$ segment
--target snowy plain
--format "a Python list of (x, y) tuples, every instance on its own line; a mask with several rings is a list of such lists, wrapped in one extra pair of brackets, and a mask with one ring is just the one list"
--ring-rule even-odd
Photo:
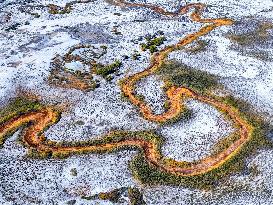
[[(0, 102), (3, 108), (10, 98), (15, 97), (18, 88), (38, 94), (44, 102), (55, 104), (66, 103), (70, 105), (67, 111), (63, 113), (60, 122), (50, 128), (46, 133), (48, 139), (61, 140), (78, 140), (95, 138), (113, 129), (138, 130), (156, 129), (168, 140), (163, 147), (163, 152), (166, 156), (181, 160), (190, 160), (202, 158), (208, 154), (211, 147), (220, 139), (233, 129), (216, 110), (207, 105), (192, 101), (187, 103), (196, 115), (188, 123), (178, 122), (164, 127), (143, 119), (135, 107), (121, 99), (118, 81), (124, 77), (143, 70), (149, 65), (150, 56), (148, 52), (141, 52), (138, 44), (131, 41), (147, 34), (152, 34), (159, 30), (163, 30), (167, 39), (164, 45), (172, 45), (187, 34), (199, 30), (201, 24), (191, 22), (188, 18), (168, 18), (142, 8), (121, 8), (100, 0), (85, 4), (75, 4), (71, 13), (62, 15), (50, 15), (45, 8), (36, 8), (39, 18), (20, 11), (24, 1), (9, 0), (0, 3), (0, 51)], [(76, 200), (76, 204), (112, 204), (104, 201), (88, 201), (80, 198), (81, 191), (88, 195), (106, 191), (125, 186), (137, 186), (143, 191), (145, 201), (150, 205), (182, 204), (272, 204), (273, 162), (273, 151), (261, 151), (250, 159), (247, 166), (258, 166), (259, 176), (243, 173), (231, 177), (229, 184), (220, 184), (216, 190), (205, 191), (169, 186), (145, 187), (134, 180), (127, 164), (137, 152), (131, 151), (122, 151), (117, 154), (76, 156), (63, 160), (32, 160), (24, 157), (26, 150), (16, 143), (17, 133), (8, 140), (0, 151), (0, 204), (66, 204), (71, 200)], [(174, 52), (168, 57), (188, 65), (220, 76), (221, 82), (235, 95), (248, 101), (270, 121), (273, 115), (273, 66), (273, 62), (242, 55), (237, 51), (231, 49), (232, 43), (225, 35), (230, 31), (237, 30), (235, 26), (219, 28), (201, 39), (209, 42), (207, 49), (203, 52), (192, 55), (183, 51)], [(63, 55), (73, 46), (80, 43), (91, 44), (95, 46), (108, 45), (107, 53), (101, 61), (107, 63), (133, 54), (135, 49), (142, 54), (139, 60), (124, 60), (120, 76), (115, 77), (111, 84), (103, 80), (99, 89), (86, 93), (74, 89), (68, 90), (48, 85), (47, 78), (50, 72), (50, 63), (56, 55)], [(205, 17), (228, 17), (240, 22), (251, 16), (257, 19), (272, 21), (272, 12), (273, 2), (269, 0), (231, 0), (225, 1), (199, 0), (208, 5), (208, 12), (203, 13)], [(144, 95), (148, 103), (153, 104), (156, 111), (161, 113), (165, 96), (161, 89), (162, 82), (152, 77), (142, 80), (137, 92)], [(181, 4), (196, 2), (191, 0), (184, 1), (168, 0), (147, 0), (146, 3), (158, 4), (171, 11), (175, 11)], [(45, 5), (52, 3), (62, 6), (71, 0), (43, 0), (30, 2), (29, 5)], [(70, 175), (71, 168), (76, 168), (78, 173), (76, 177)], [(18, 29), (9, 31), (4, 30), (18, 23)], [(115, 25), (122, 35), (115, 35), (112, 31)], [(244, 26), (250, 30), (255, 28), (250, 25), (251, 18)], [(84, 125), (78, 125), (76, 121), (83, 121)], [(272, 53), (272, 48), (267, 48), (267, 52)], [(226, 191), (230, 187), (236, 187), (231, 191)], [(237, 186), (240, 191), (235, 191)]]

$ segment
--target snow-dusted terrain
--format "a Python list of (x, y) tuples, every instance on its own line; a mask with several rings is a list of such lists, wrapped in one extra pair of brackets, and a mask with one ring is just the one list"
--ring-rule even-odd
[[(4, 107), (10, 98), (15, 97), (19, 90), (35, 93), (45, 102), (53, 104), (65, 104), (67, 108), (59, 122), (48, 129), (46, 135), (49, 139), (73, 141), (95, 138), (112, 130), (155, 130), (167, 139), (161, 150), (165, 156), (179, 160), (192, 161), (200, 159), (210, 154), (210, 150), (218, 141), (232, 132), (233, 128), (216, 109), (208, 105), (189, 100), (186, 105), (195, 113), (189, 121), (179, 121), (172, 124), (162, 125), (145, 120), (134, 106), (122, 98), (118, 82), (126, 76), (142, 71), (149, 65), (150, 55), (149, 51), (142, 52), (139, 45), (142, 41), (137, 39), (148, 34), (154, 34), (161, 29), (167, 39), (162, 47), (173, 44), (188, 34), (197, 31), (202, 24), (193, 22), (187, 17), (166, 17), (144, 8), (123, 8), (115, 6), (104, 0), (96, 0), (92, 2), (75, 4), (71, 13), (52, 15), (45, 6), (52, 3), (63, 6), (72, 0), (41, 0), (31, 1), (5, 0), (0, 2), (0, 107)], [(148, 205), (179, 204), (183, 205), (194, 204), (273, 204), (272, 186), (273, 180), (273, 150), (262, 150), (248, 160), (248, 167), (256, 167), (258, 174), (244, 173), (231, 176), (228, 182), (222, 183), (215, 190), (203, 191), (181, 187), (163, 186), (147, 187), (135, 181), (128, 167), (129, 161), (136, 155), (137, 151), (122, 151), (117, 153), (101, 155), (93, 154), (72, 157), (62, 160), (51, 159), (37, 160), (25, 158), (26, 150), (16, 142), (18, 132), (8, 140), (0, 151), (0, 204), (6, 205), (21, 204), (112, 204), (111, 202), (98, 200), (92, 201), (81, 199), (80, 195), (90, 195), (110, 191), (117, 188), (129, 186), (140, 188)], [(227, 37), (229, 33), (238, 34), (254, 31), (262, 21), (272, 22), (273, 0), (228, 0), (224, 1), (210, 0), (198, 0), (208, 5), (208, 9), (204, 12), (204, 16), (212, 18), (227, 17), (239, 22), (231, 26), (218, 28), (200, 39), (208, 41), (205, 51), (193, 54), (182, 50), (171, 53), (169, 57), (192, 67), (220, 76), (220, 80), (234, 95), (251, 103), (268, 121), (272, 122), (273, 110), (273, 60), (269, 58), (266, 60), (243, 54), (244, 47), (239, 47)], [(55, 56), (66, 54), (71, 47), (80, 43), (98, 46), (107, 45), (107, 53), (99, 60), (107, 65), (117, 59), (123, 61), (119, 73), (110, 83), (100, 78), (100, 87), (91, 92), (83, 92), (79, 90), (55, 87), (49, 84), (47, 80), (51, 70), (50, 64)], [(162, 89), (163, 82), (155, 76), (151, 76), (138, 82), (137, 94), (141, 94), (156, 113), (162, 113), (166, 97)], [(192, 0), (183, 1), (177, 0), (137, 0), (136, 2), (152, 3), (161, 6), (169, 11), (176, 11), (181, 5), (197, 2)], [(248, 47), (249, 51), (259, 50), (272, 56), (272, 31), (268, 30), (268, 39), (264, 44), (258, 40)], [(77, 63), (69, 63), (65, 66), (76, 69), (81, 69)], [(38, 18), (28, 12), (22, 12), (22, 7), (38, 14)], [(136, 51), (142, 55), (137, 60), (131, 59)], [(71, 171), (75, 167), (77, 171), (77, 176), (72, 176)], [(120, 34), (114, 33), (115, 28)], [(125, 59), (126, 54), (129, 58)]]

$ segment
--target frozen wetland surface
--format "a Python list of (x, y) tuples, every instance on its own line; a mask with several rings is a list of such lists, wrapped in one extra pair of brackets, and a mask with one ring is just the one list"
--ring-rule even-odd
[[(167, 18), (148, 9), (138, 8), (122, 8), (113, 5), (104, 0), (99, 0), (84, 4), (74, 4), (71, 13), (60, 15), (49, 14), (44, 6), (53, 3), (63, 7), (69, 0), (46, 0), (28, 1), (5, 0), (0, 2), (0, 104), (3, 108), (11, 97), (15, 97), (18, 89), (36, 93), (44, 102), (68, 104), (67, 111), (63, 113), (61, 120), (45, 132), (48, 138), (54, 140), (83, 140), (95, 138), (112, 130), (142, 130), (153, 129), (165, 137), (166, 142), (162, 148), (163, 155), (179, 160), (193, 161), (207, 156), (215, 143), (232, 131), (232, 127), (217, 110), (208, 105), (195, 101), (188, 101), (187, 105), (194, 113), (190, 122), (179, 121), (170, 125), (160, 125), (143, 119), (135, 107), (122, 99), (118, 81), (126, 76), (142, 71), (149, 66), (150, 56), (148, 51), (142, 53), (138, 43), (134, 43), (139, 37), (155, 33), (161, 29), (167, 39), (163, 46), (172, 45), (187, 34), (198, 31), (202, 24), (191, 22), (188, 17)], [(36, 160), (25, 157), (26, 150), (16, 142), (17, 133), (8, 140), (0, 151), (0, 204), (70, 204), (112, 204), (106, 201), (90, 201), (81, 199), (80, 195), (90, 195), (109, 191), (122, 187), (138, 187), (143, 193), (146, 204), (153, 205), (179, 204), (183, 205), (194, 204), (273, 204), (272, 189), (273, 177), (273, 150), (261, 150), (248, 160), (247, 168), (255, 167), (259, 174), (243, 173), (231, 176), (228, 182), (220, 183), (216, 190), (204, 191), (181, 187), (165, 186), (145, 187), (134, 180), (128, 166), (129, 161), (136, 155), (137, 151), (123, 151), (106, 155), (91, 154), (70, 157), (63, 160)], [(210, 73), (220, 76), (220, 80), (234, 95), (251, 103), (270, 123), (273, 116), (273, 74), (272, 47), (273, 39), (272, 30), (268, 32), (267, 44), (254, 37), (249, 45), (238, 45), (227, 37), (230, 33), (239, 35), (254, 32), (262, 22), (272, 22), (273, 4), (272, 0), (229, 0), (225, 1), (209, 0), (201, 0), (197, 2), (208, 4), (208, 9), (204, 12), (204, 16), (213, 18), (228, 17), (238, 22), (231, 26), (218, 28), (201, 39), (207, 42), (206, 48), (201, 52), (193, 54), (181, 50), (170, 54), (169, 58)], [(119, 76), (115, 76), (111, 83), (100, 78), (100, 87), (91, 92), (84, 92), (74, 89), (65, 89), (52, 86), (46, 81), (51, 69), (50, 64), (55, 55), (63, 55), (75, 44), (89, 44), (95, 46), (107, 45), (107, 52), (100, 61), (104, 63), (110, 63), (117, 59), (122, 60)], [(143, 95), (155, 113), (162, 113), (166, 97), (162, 89), (163, 82), (154, 75), (140, 81), (136, 93)], [(159, 5), (169, 11), (175, 11), (178, 7), (186, 3), (196, 3), (191, 0), (184, 1), (168, 0), (146, 0), (145, 2)], [(137, 61), (130, 58), (137, 50), (141, 55)], [(268, 58), (259, 58), (255, 55), (250, 55), (258, 51)], [(22, 12), (22, 8), (38, 14), (38, 18), (28, 12)], [(77, 171), (77, 176), (72, 176), (71, 171), (75, 167)], [(73, 68), (78, 64), (67, 64)], [(128, 55), (129, 59), (124, 60), (124, 55)], [(114, 29), (121, 33), (115, 35)]]

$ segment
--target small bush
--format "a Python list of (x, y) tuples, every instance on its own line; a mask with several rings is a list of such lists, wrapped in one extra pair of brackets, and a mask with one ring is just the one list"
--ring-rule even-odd
[(119, 60), (116, 60), (115, 62), (109, 65), (105, 66), (98, 64), (97, 65), (95, 69), (95, 74), (100, 75), (105, 78), (109, 75), (115, 73), (122, 64)]
[(130, 204), (133, 205), (146, 205), (146, 202), (144, 201), (142, 193), (136, 188), (128, 188), (128, 197), (130, 201)]
[(145, 37), (146, 41), (146, 43), (143, 43), (139, 46), (141, 46), (141, 50), (144, 51), (148, 50), (152, 53), (159, 51), (157, 47), (163, 44), (166, 39), (164, 36), (158, 37), (155, 36), (157, 35), (151, 36), (149, 35)]
[(120, 189), (115, 189), (109, 192), (101, 193), (99, 193), (98, 198), (102, 200), (108, 200), (114, 203), (118, 203), (120, 197), (122, 193)]
[(77, 169), (76, 168), (72, 168), (70, 171), (71, 175), (73, 176), (77, 176), (78, 172), (77, 174)]

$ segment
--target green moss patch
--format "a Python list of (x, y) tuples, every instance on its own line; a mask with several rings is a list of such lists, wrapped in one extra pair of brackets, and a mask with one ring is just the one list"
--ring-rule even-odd
[(111, 64), (105, 66), (103, 65), (97, 64), (95, 68), (95, 74), (98, 75), (99, 75), (107, 79), (107, 78), (109, 75), (114, 73), (117, 72), (120, 67), (121, 67), (122, 63), (118, 60), (117, 60)]
[(165, 37), (163, 32), (161, 31), (157, 32), (156, 34), (152, 35), (146, 35), (145, 38), (146, 42), (141, 44), (140, 44), (142, 52), (143, 51), (149, 50), (151, 54), (152, 53), (156, 52), (158, 51), (158, 47), (164, 43), (166, 41), (166, 37)]
[(49, 10), (47, 11), (51, 14), (68, 14), (72, 11), (72, 7), (74, 4), (81, 3), (89, 3), (95, 1), (93, 0), (87, 0), (83, 1), (79, 0), (77, 0), (67, 3), (66, 4), (64, 7), (61, 7), (54, 4), (48, 4), (47, 6)]
[(5, 122), (10, 119), (21, 114), (27, 113), (32, 111), (36, 111), (42, 108), (43, 106), (37, 101), (32, 101), (25, 98), (15, 98), (10, 101), (9, 105), (5, 107), (0, 110), (0, 124)]
[[(152, 131), (139, 131), (135, 132), (125, 131), (114, 131), (104, 137), (93, 140), (71, 142), (67, 141), (65, 141), (59, 142), (55, 145), (61, 147), (77, 146), (86, 147), (90, 146), (101, 145), (109, 143), (116, 143), (124, 141), (129, 139), (136, 140), (138, 139), (148, 141), (155, 144), (158, 148), (159, 151), (164, 140), (163, 138), (155, 134), (155, 132), (151, 130)], [(117, 149), (116, 149), (108, 151), (106, 152), (111, 152), (120, 150), (121, 148)], [(126, 149), (130, 147), (126, 146)], [(136, 148), (134, 145), (132, 148)]]
[(66, 7), (61, 7), (54, 4), (49, 4), (48, 7), (49, 10), (47, 11), (51, 14), (66, 14), (70, 13), (72, 9), (72, 4), (70, 3), (68, 3), (64, 6)]
[(167, 62), (162, 65), (156, 73), (156, 74), (160, 75), (163, 81), (167, 81), (170, 85), (173, 85), (179, 87), (183, 86), (202, 93), (218, 86), (218, 77), (209, 73), (195, 69), (184, 64), (176, 63), (178, 62)]
[(109, 201), (113, 203), (121, 203), (122, 194), (123, 195), (128, 195), (129, 200), (131, 205), (146, 205), (146, 202), (144, 201), (142, 193), (137, 188), (133, 187), (134, 188), (128, 187), (123, 187), (115, 189), (114, 189), (108, 192), (101, 192), (101, 193), (90, 196), (82, 196), (82, 199), (91, 200), (100, 200)]
[[(27, 113), (32, 111), (36, 111), (42, 108), (42, 105), (36, 101), (32, 101), (22, 97), (23, 98), (15, 98), (11, 100), (10, 104), (0, 110), (0, 124), (2, 124), (11, 119), (22, 114)], [(4, 144), (5, 140), (17, 130), (19, 128), (16, 128), (8, 133), (4, 136), (3, 137), (0, 133), (0, 146)]]
[[(81, 44), (71, 47), (68, 52), (63, 56), (56, 56), (51, 63), (52, 70), (50, 75), (48, 79), (51, 84), (62, 87), (66, 88), (70, 88), (79, 89), (86, 92), (92, 91), (100, 86), (100, 80), (94, 80), (93, 76), (98, 75), (104, 78), (105, 80), (110, 81), (114, 78), (114, 74), (119, 76), (119, 69), (122, 65), (121, 61), (117, 60), (110, 64), (106, 65), (97, 62), (102, 56), (106, 54), (107, 50), (107, 46), (96, 47), (89, 45), (84, 45)], [(70, 63), (72, 62), (81, 64), (89, 69), (84, 71), (72, 69), (65, 67), (66, 63)], [(75, 52), (79, 49), (88, 49), (85, 51), (83, 51), (78, 54)]]

